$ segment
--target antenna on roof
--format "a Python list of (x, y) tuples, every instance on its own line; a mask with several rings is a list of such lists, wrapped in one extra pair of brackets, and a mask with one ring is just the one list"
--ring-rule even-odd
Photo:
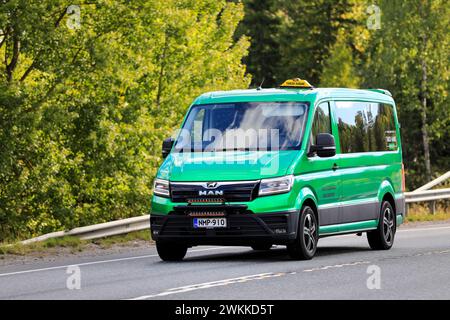
[(264, 83), (265, 79), (264, 77), (261, 83), (257, 88), (258, 91), (262, 90), (262, 86)]

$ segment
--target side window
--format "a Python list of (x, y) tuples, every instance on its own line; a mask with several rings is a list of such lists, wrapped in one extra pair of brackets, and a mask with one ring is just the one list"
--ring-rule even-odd
[(342, 153), (356, 153), (365, 152), (388, 151), (397, 149), (397, 143), (393, 110), (392, 106), (384, 104), (364, 102), (349, 102), (336, 102), (336, 112), (338, 120), (338, 128)]
[(316, 109), (312, 126), (311, 135), (311, 139), (310, 143), (313, 144), (316, 142), (316, 138), (319, 133), (332, 133), (331, 130), (331, 122), (330, 115), (329, 104), (330, 103), (326, 102), (325, 103), (321, 103)]
[(397, 141), (396, 128), (395, 121), (394, 110), (392, 105), (384, 104), (379, 104), (378, 109), (378, 113), (375, 120), (374, 129), (374, 133), (376, 141), (376, 151), (390, 151), (397, 150), (398, 146)]
[(336, 110), (339, 135), (342, 153), (356, 153), (369, 151), (369, 138), (367, 134), (367, 129), (370, 124), (371, 118), (370, 116), (370, 120), (366, 111), (368, 108), (368, 103), (360, 102), (346, 102), (336, 102)]

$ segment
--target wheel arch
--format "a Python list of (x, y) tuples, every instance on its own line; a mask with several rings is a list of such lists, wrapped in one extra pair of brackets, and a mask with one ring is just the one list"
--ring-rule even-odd
[(394, 210), (395, 213), (397, 213), (395, 200), (394, 193), (395, 195), (394, 189), (390, 181), (386, 180), (385, 179), (382, 183), (378, 192), (379, 210), (380, 212), (381, 208), (384, 201), (388, 201), (391, 205)]
[(316, 195), (314, 193), (310, 188), (306, 187), (303, 187), (299, 193), (299, 195), (297, 201), (298, 206), (298, 210), (301, 210), (302, 207), (306, 205), (310, 206), (313, 210), (319, 226), (320, 225), (318, 207)]

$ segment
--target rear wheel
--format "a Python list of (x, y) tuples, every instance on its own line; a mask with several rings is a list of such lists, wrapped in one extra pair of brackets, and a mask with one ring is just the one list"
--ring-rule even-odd
[(187, 252), (187, 247), (182, 245), (176, 244), (162, 243), (157, 241), (156, 244), (157, 251), (160, 258), (164, 261), (182, 261), (185, 256)]
[(256, 251), (267, 251), (271, 249), (272, 245), (273, 244), (254, 244), (256, 245), (252, 245), (251, 248)]
[(382, 204), (379, 222), (378, 228), (375, 230), (367, 232), (367, 237), (370, 247), (375, 250), (389, 250), (393, 246), (396, 230), (396, 220), (395, 212), (391, 205), (388, 201), (384, 201)]
[(314, 212), (312, 208), (308, 206), (304, 206), (300, 216), (297, 237), (294, 243), (287, 245), (288, 252), (291, 258), (298, 260), (308, 260), (312, 259), (315, 254), (317, 249), (318, 237), (318, 225), (316, 217)]

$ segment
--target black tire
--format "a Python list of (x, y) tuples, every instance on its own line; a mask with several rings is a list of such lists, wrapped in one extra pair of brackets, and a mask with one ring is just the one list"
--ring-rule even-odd
[(395, 237), (396, 229), (396, 215), (394, 209), (388, 201), (384, 201), (381, 207), (379, 223), (377, 229), (372, 231), (367, 232), (367, 236), (368, 242), (370, 246), (373, 250), (389, 250), (393, 245)]
[(267, 251), (271, 249), (272, 248), (272, 244), (254, 244), (256, 245), (252, 245), (251, 248), (256, 251)]
[(182, 261), (185, 256), (187, 252), (187, 247), (182, 245), (177, 244), (173, 244), (163, 243), (157, 241), (156, 244), (157, 251), (160, 258), (164, 261)]
[(301, 211), (298, 228), (297, 237), (294, 243), (287, 245), (288, 252), (291, 258), (297, 260), (309, 260), (313, 258), (315, 254), (317, 249), (318, 238), (318, 223), (314, 212), (312, 208), (308, 206), (304, 206)]

